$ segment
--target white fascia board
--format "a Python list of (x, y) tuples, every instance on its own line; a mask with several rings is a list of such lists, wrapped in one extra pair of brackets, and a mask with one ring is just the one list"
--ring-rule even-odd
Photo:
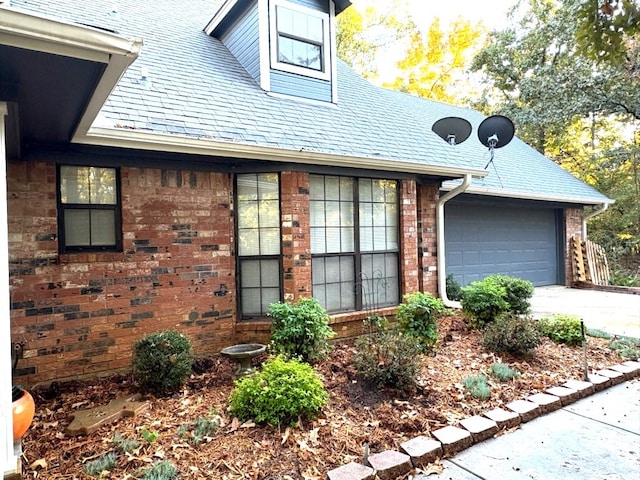
[(39, 16), (9, 8), (0, 6), (0, 44), (107, 64), (112, 56), (128, 56), (136, 58), (142, 43), (140, 39), (128, 39), (118, 35), (89, 27), (67, 23), (55, 19)]
[(377, 170), (406, 172), (416, 174), (457, 177), (468, 175), (478, 178), (486, 177), (487, 171), (483, 169), (462, 168), (418, 163), (391, 159), (342, 155), (315, 151), (268, 147), (203, 139), (196, 139), (178, 136), (99, 127), (91, 127), (87, 133), (74, 139), (74, 143), (152, 151), (203, 155), (282, 162)]
[[(605, 198), (606, 199), (589, 197), (566, 195), (554, 195), (542, 193), (526, 192), (515, 190), (498, 189), (494, 188), (474, 186), (470, 186), (465, 192), (467, 194), (473, 194), (489, 196), (528, 200), (534, 200), (565, 203), (571, 203), (585, 205), (592, 205), (611, 204), (615, 203), (615, 199)], [(447, 191), (453, 190), (457, 185), (443, 185), (441, 189)]]
[(238, 0), (226, 0), (225, 2), (219, 9), (203, 30), (207, 35), (211, 35), (216, 28), (228, 14), (233, 7), (238, 3)]
[(137, 58), (142, 47), (142, 39), (129, 39), (118, 35), (84, 26), (71, 24), (6, 8), (0, 6), (0, 44), (105, 64), (105, 70), (98, 83), (83, 115), (74, 135), (85, 134), (109, 95), (130, 64)]

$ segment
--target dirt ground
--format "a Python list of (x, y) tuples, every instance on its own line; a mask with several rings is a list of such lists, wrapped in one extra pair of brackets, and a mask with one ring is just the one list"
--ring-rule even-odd
[[(23, 475), (25, 479), (89, 479), (84, 470), (87, 463), (114, 449), (114, 435), (139, 441), (139, 447), (128, 454), (120, 453), (115, 467), (100, 478), (125, 479), (141, 478), (140, 471), (155, 461), (164, 460), (174, 463), (183, 479), (243, 479), (260, 480), (283, 479), (324, 479), (328, 471), (350, 461), (362, 461), (365, 442), (372, 453), (395, 448), (404, 441), (448, 425), (455, 425), (460, 419), (489, 410), (566, 381), (584, 377), (582, 347), (565, 347), (545, 340), (528, 360), (494, 354), (483, 350), (479, 332), (468, 329), (462, 317), (452, 316), (441, 319), (439, 329), (441, 339), (435, 355), (425, 357), (418, 391), (409, 398), (399, 398), (391, 393), (370, 387), (358, 378), (351, 364), (352, 342), (338, 343), (327, 359), (316, 366), (323, 378), (331, 399), (319, 418), (290, 429), (256, 425), (250, 422), (242, 424), (228, 414), (227, 401), (233, 386), (234, 364), (222, 356), (199, 360), (186, 386), (171, 397), (161, 398), (146, 397), (150, 403), (149, 409), (137, 416), (105, 425), (89, 436), (68, 437), (64, 434), (69, 415), (75, 411), (105, 405), (111, 400), (137, 391), (130, 375), (119, 375), (87, 382), (70, 382), (33, 389), (37, 410), (33, 425), (23, 440)], [(474, 399), (463, 389), (462, 380), (467, 375), (485, 373), (496, 360), (507, 363), (521, 372), (522, 376), (505, 384), (490, 380), (491, 398), (483, 402)], [(221, 424), (215, 433), (196, 446), (179, 434), (180, 427), (212, 412), (218, 414)], [(617, 354), (608, 349), (606, 340), (588, 338), (588, 364), (592, 371), (621, 362)]]

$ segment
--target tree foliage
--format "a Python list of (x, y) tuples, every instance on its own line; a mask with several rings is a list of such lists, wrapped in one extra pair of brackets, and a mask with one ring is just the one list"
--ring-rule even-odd
[(336, 35), (338, 56), (356, 71), (365, 78), (372, 79), (378, 76), (377, 63), (379, 52), (385, 48), (389, 48), (408, 36), (417, 29), (407, 10), (403, 0), (394, 0), (390, 1), (378, 0), (379, 1), (356, 2), (337, 17), (337, 31)]
[(464, 73), (474, 54), (478, 51), (484, 32), (482, 27), (460, 19), (454, 22), (447, 32), (441, 28), (439, 19), (436, 17), (429, 27), (425, 39), (419, 30), (411, 32), (410, 45), (404, 57), (396, 64), (399, 74), (393, 82), (383, 86), (422, 97), (455, 104), (460, 95), (465, 79)]
[(631, 37), (640, 33), (640, 5), (637, 0), (583, 0), (575, 6), (575, 17), (577, 21), (576, 40), (581, 52), (590, 58), (594, 59), (600, 63), (614, 64), (623, 62), (629, 59), (626, 42), (627, 37)]
[(520, 17), (513, 20), (514, 27), (492, 33), (492, 41), (474, 59), (473, 68), (484, 73), (487, 87), (476, 106), (484, 111), (505, 114), (515, 122), (519, 136), (542, 153), (616, 201), (605, 214), (597, 216), (589, 225), (591, 238), (606, 247), (615, 267), (620, 265), (637, 269), (640, 250), (640, 204), (637, 200), (639, 193), (640, 94), (640, 40), (636, 37), (626, 36), (622, 38), (626, 54), (623, 62), (598, 62), (584, 53), (575, 40), (581, 25), (575, 21), (577, 11), (585, 3), (581, 0), (528, 0)]

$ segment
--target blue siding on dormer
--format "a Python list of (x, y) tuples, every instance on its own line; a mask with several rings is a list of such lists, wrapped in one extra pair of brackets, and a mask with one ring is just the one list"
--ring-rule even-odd
[(271, 82), (271, 92), (296, 96), (319, 101), (332, 102), (332, 95), (331, 82), (326, 80), (312, 78), (272, 69), (270, 78)]
[(257, 0), (227, 29), (220, 39), (239, 62), (256, 81), (259, 85), (260, 79), (259, 12)]

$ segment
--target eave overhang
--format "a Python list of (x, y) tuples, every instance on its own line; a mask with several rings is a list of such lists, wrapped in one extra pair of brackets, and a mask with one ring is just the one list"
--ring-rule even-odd
[(0, 99), (11, 103), (9, 122), (20, 122), (9, 129), (20, 134), (24, 141), (69, 141), (77, 135), (85, 135), (109, 95), (127, 68), (137, 57), (142, 46), (141, 39), (128, 39), (114, 33), (83, 25), (79, 25), (0, 6)]
[[(575, 195), (567, 194), (557, 195), (545, 193), (530, 192), (519, 190), (499, 189), (474, 185), (470, 185), (465, 191), (466, 194), (479, 195), (494, 197), (512, 198), (522, 200), (529, 200), (573, 204), (588, 206), (592, 206), (605, 204), (609, 205), (614, 204), (616, 200), (605, 197), (596, 198), (579, 195)], [(449, 191), (455, 188), (456, 184), (444, 184), (440, 189), (444, 191)]]

